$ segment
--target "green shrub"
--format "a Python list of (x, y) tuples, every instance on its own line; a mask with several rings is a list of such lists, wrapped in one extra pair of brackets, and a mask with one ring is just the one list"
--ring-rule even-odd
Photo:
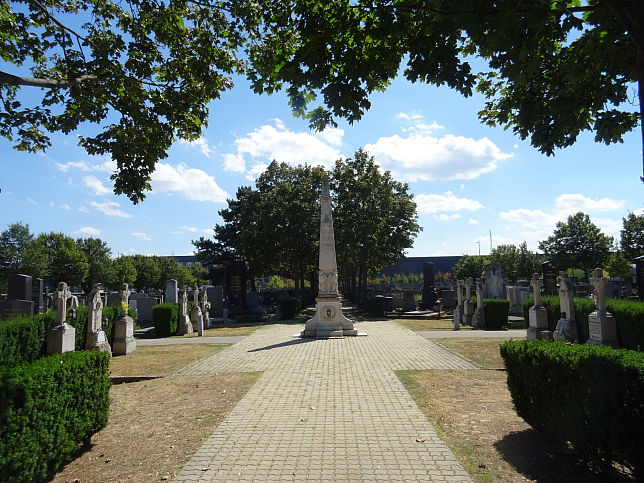
[(550, 343), (541, 341), (508, 341), (501, 346), (501, 354), (504, 359), (508, 376), (508, 384), (517, 413), (536, 429), (542, 430), (564, 441), (569, 441), (587, 457), (598, 460), (619, 462), (634, 470), (637, 479), (644, 476), (644, 465), (641, 454), (644, 444), (644, 353), (625, 350), (616, 350), (606, 346), (567, 345), (561, 342)]
[(367, 314), (372, 317), (384, 317), (384, 297), (367, 297), (365, 305), (365, 310)]
[(3, 481), (39, 481), (49, 476), (71, 459), (72, 455), (98, 431), (107, 425), (109, 411), (109, 355), (102, 352), (81, 351), (56, 354), (10, 368), (0, 366), (0, 473)]
[(298, 298), (289, 298), (280, 302), (280, 306), (281, 320), (286, 320), (291, 319), (295, 317), (299, 311), (300, 307), (299, 306), (300, 302)]
[(162, 303), (154, 306), (152, 310), (153, 312), (153, 321), (157, 337), (168, 337), (176, 333), (178, 327), (179, 315), (179, 305), (175, 303)]
[(46, 337), (45, 322), (42, 316), (37, 316), (33, 317), (21, 317), (15, 318), (5, 321), (0, 321), (0, 366), (14, 366), (26, 362), (31, 362), (45, 355), (46, 351)]
[(486, 330), (498, 330), (508, 325), (508, 318), (510, 306), (510, 302), (506, 299), (487, 299), (483, 299), (483, 305), (485, 317)]
[[(607, 310), (615, 316), (618, 341), (621, 347), (633, 350), (639, 350), (644, 347), (644, 302), (613, 299), (606, 299)], [(575, 297), (574, 301), (575, 305), (575, 315), (581, 344), (589, 339), (588, 324), (588, 316), (595, 310), (595, 306), (591, 299)], [(557, 323), (560, 317), (560, 302), (558, 296), (542, 296), (542, 307), (547, 308), (548, 320), (548, 330), (555, 332)], [(528, 309), (534, 304), (532, 296), (523, 302), (523, 311), (525, 322), (529, 323)]]

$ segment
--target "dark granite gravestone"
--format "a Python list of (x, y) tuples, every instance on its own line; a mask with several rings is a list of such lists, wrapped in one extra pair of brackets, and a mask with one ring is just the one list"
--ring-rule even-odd
[(638, 297), (640, 300), (644, 300), (644, 256), (641, 256), (634, 259), (636, 272), (636, 281), (638, 289)]
[(543, 295), (558, 295), (557, 284), (557, 277), (558, 273), (557, 268), (552, 262), (547, 261), (542, 264), (543, 282)]
[(7, 299), (22, 300), (32, 300), (32, 276), (22, 274), (18, 274), (9, 278), (8, 284)]
[(24, 274), (19, 274), (11, 277), (8, 282), (8, 288), (7, 299), (0, 302), (0, 317), (4, 318), (8, 318), (20, 316), (33, 316), (33, 311), (34, 303), (32, 299), (32, 277)]
[(44, 283), (43, 279), (39, 278), (35, 278), (32, 282), (32, 300), (34, 304), (34, 313), (41, 313), (45, 311), (45, 304), (43, 295), (44, 289)]
[(425, 262), (423, 265), (423, 278), (424, 276), (423, 289), (421, 303), (421, 309), (432, 309), (434, 304), (436, 300), (436, 295), (434, 287), (434, 271), (432, 262)]

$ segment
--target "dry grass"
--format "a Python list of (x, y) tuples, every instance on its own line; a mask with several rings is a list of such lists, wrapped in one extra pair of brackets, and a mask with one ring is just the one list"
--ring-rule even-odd
[[(525, 421), (516, 414), (506, 382), (505, 370), (433, 370), (429, 371), (398, 371), (398, 376), (424, 413), (443, 439), (475, 481), (482, 482), (517, 482), (522, 481), (576, 483), (595, 481), (631, 481), (628, 476), (613, 467), (602, 474), (597, 474), (572, 450), (558, 441), (532, 429)], [(440, 343), (490, 368), (503, 367), (497, 348), (501, 342), (497, 339), (442, 339)]]
[[(111, 400), (110, 417), (107, 427), (92, 437), (91, 447), (80, 454), (52, 478), (56, 482), (158, 481), (170, 478), (183, 466), (259, 377), (259, 372), (234, 374), (175, 376), (133, 383), (114, 385), (110, 391)], [(221, 349), (222, 346), (191, 345), (140, 347), (135, 354), (113, 359), (112, 373), (124, 376), (170, 373), (197, 358)]]
[(181, 344), (179, 345), (153, 346), (139, 346), (135, 353), (125, 356), (113, 357), (110, 362), (110, 376), (164, 376), (173, 374), (181, 368), (201, 358), (219, 351), (229, 346), (226, 345), (196, 344)]
[[(415, 332), (422, 331), (439, 330), (443, 329), (448, 330), (453, 330), (453, 318), (444, 318), (442, 319), (429, 320), (413, 319), (395, 319), (396, 322), (406, 327)], [(461, 326), (461, 330), (471, 330), (471, 327)]]
[[(245, 336), (249, 335), (262, 326), (259, 324), (249, 324), (241, 323), (239, 324), (229, 324), (223, 325), (219, 324), (219, 326), (209, 329), (203, 331), (204, 336), (215, 337), (224, 337)], [(171, 338), (188, 338), (197, 337), (197, 331), (190, 334), (182, 336), (171, 336)]]

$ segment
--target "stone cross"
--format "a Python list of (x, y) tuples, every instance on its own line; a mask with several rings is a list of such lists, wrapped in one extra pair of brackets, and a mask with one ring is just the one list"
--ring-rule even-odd
[(542, 282), (538, 273), (533, 273), (533, 275), (530, 283), (533, 289), (534, 295), (534, 307), (541, 307), (541, 292)]
[(560, 287), (559, 291), (560, 305), (560, 310), (562, 314), (566, 314), (564, 318), (573, 321), (575, 320), (574, 301), (574, 287), (568, 276), (567, 271), (560, 271)]
[(58, 325), (63, 325), (66, 321), (67, 301), (72, 295), (70, 290), (65, 282), (59, 282), (57, 289), (53, 294), (53, 299), (56, 304), (57, 316), (57, 321)]
[(202, 294), (202, 311), (205, 313), (207, 310), (208, 297), (207, 293), (207, 289), (204, 289), (203, 293)]
[(469, 301), (471, 297), (471, 293), (470, 292), (473, 285), (473, 279), (472, 277), (468, 277), (466, 280), (465, 284), (466, 294), (466, 300)]
[(601, 268), (597, 268), (592, 271), (592, 275), (590, 279), (590, 282), (594, 290), (595, 302), (598, 311), (602, 312), (606, 311), (605, 291), (608, 283), (608, 278), (602, 276), (603, 272)]
[(477, 301), (477, 308), (483, 309), (483, 292), (482, 281), (479, 279), (476, 280)]
[(95, 283), (89, 295), (89, 304), (88, 323), (92, 333), (102, 330), (102, 317), (103, 301), (101, 295), (101, 283)]
[(128, 305), (129, 298), (130, 294), (129, 287), (127, 283), (123, 283), (122, 286), (122, 290), (118, 292), (122, 303), (126, 305)]

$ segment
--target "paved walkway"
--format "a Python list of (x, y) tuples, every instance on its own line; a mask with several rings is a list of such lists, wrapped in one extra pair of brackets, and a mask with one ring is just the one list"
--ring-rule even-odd
[(504, 330), (493, 331), (491, 330), (466, 330), (457, 331), (451, 330), (418, 331), (417, 334), (427, 339), (460, 338), (501, 338), (505, 339), (518, 338), (526, 338), (526, 329)]
[(204, 337), (159, 338), (155, 339), (136, 338), (136, 342), (137, 346), (163, 345), (186, 344), (235, 344), (244, 340), (247, 336), (238, 336), (216, 337), (202, 336)]
[(326, 340), (296, 339), (291, 336), (303, 326), (277, 326), (261, 329), (236, 344), (181, 370), (179, 374), (200, 374), (251, 371), (263, 371), (262, 376), (184, 467), (177, 477), (180, 481), (471, 481), (392, 371), (403, 369), (478, 369), (476, 364), (398, 325), (387, 322), (360, 322), (355, 327), (369, 336)]

